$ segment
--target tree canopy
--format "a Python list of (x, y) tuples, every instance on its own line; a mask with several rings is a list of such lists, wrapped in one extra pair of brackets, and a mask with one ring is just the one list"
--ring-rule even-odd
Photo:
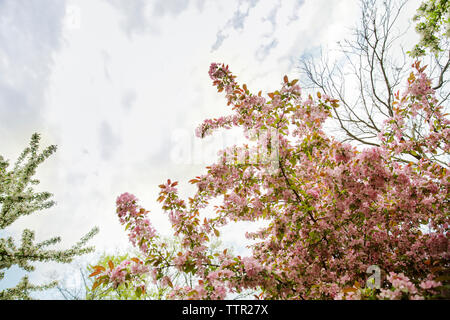
[[(9, 170), (9, 162), (0, 155), (0, 231), (9, 226), (22, 216), (29, 215), (54, 206), (55, 202), (51, 200), (52, 194), (48, 192), (36, 192), (32, 187), (39, 184), (39, 180), (34, 178), (38, 166), (56, 151), (56, 146), (52, 145), (39, 152), (40, 134), (33, 134), (29, 145), (18, 158), (13, 167)], [(80, 239), (80, 241), (67, 250), (55, 250), (46, 248), (61, 241), (61, 237), (54, 237), (38, 243), (34, 242), (35, 232), (29, 229), (23, 230), (20, 245), (15, 244), (14, 237), (0, 238), (0, 270), (8, 270), (11, 266), (16, 265), (26, 271), (32, 271), (36, 268), (31, 263), (53, 261), (63, 263), (69, 263), (76, 257), (93, 251), (95, 247), (86, 247), (86, 243), (98, 232), (96, 227)], [(16, 287), (0, 291), (0, 299), (31, 299), (30, 292), (39, 291), (51, 288), (56, 286), (56, 282), (43, 285), (34, 285), (29, 282), (28, 276), (24, 276)], [(0, 280), (4, 278), (5, 272), (0, 272)]]

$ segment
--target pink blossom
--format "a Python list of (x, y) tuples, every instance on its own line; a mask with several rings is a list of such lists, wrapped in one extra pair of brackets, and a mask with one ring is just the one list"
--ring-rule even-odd
[(319, 191), (318, 187), (314, 187), (314, 188), (307, 190), (307, 193), (311, 196), (316, 199), (319, 197)]
[(426, 280), (422, 282), (421, 281), (420, 287), (425, 290), (426, 290), (441, 286), (442, 284), (441, 282), (437, 282), (432, 280)]
[(259, 273), (263, 268), (262, 267), (259, 262), (252, 257), (246, 257), (242, 258), (242, 263), (243, 263), (246, 274), (248, 277), (252, 277)]

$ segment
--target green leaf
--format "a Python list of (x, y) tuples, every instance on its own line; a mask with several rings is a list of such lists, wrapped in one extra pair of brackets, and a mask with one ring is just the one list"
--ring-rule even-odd
[(190, 291), (187, 295), (188, 296), (190, 297), (196, 295), (198, 292), (195, 290)]
[(450, 275), (442, 275), (444, 276), (440, 276), (434, 279), (436, 281), (446, 281), (450, 280)]
[(138, 298), (140, 298), (142, 294), (142, 290), (141, 287), (137, 287), (139, 288), (136, 288), (135, 293)]

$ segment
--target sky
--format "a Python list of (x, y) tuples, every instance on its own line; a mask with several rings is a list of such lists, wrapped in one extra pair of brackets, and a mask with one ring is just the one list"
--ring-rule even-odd
[[(211, 62), (226, 63), (241, 83), (246, 83), (250, 90), (268, 92), (279, 88), (285, 74), (291, 79), (298, 77), (298, 58), (305, 54), (314, 54), (321, 48), (332, 50), (357, 22), (359, 13), (358, 0), (147, 0), (0, 0), (0, 154), (13, 162), (27, 145), (33, 132), (39, 132), (42, 137), (42, 146), (57, 144), (58, 151), (38, 168), (37, 177), (42, 181), (37, 190), (53, 192), (57, 206), (21, 219), (0, 233), (17, 237), (25, 227), (36, 230), (36, 242), (58, 235), (64, 240), (56, 247), (68, 248), (96, 225), (101, 231), (91, 242), (98, 252), (114, 252), (128, 247), (127, 237), (115, 214), (115, 198), (123, 192), (134, 193), (140, 200), (140, 204), (151, 212), (151, 220), (161, 234), (170, 234), (169, 223), (156, 202), (160, 185), (168, 179), (180, 181), (179, 188), (181, 195), (187, 196), (196, 191), (186, 181), (205, 172), (204, 167), (215, 160), (217, 151), (237, 141), (239, 132), (219, 132), (212, 138), (201, 140), (195, 137), (194, 130), (204, 119), (230, 114), (225, 98), (216, 92), (207, 73)], [(36, 271), (31, 274), (31, 279), (38, 283), (66, 274), (70, 267), (54, 264), (36, 264)], [(239, 225), (224, 230), (224, 241), (243, 251), (244, 235), (249, 225)], [(14, 284), (23, 273), (15, 267), (8, 271), (0, 288)], [(76, 261), (72, 266), (93, 258), (92, 254)], [(411, 10), (415, 10), (417, 1), (412, 1)]]

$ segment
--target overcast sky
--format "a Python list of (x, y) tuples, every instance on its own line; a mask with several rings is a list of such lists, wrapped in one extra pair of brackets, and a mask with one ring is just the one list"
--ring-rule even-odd
[[(304, 54), (316, 52), (322, 46), (332, 47), (349, 33), (348, 28), (356, 24), (359, 11), (357, 0), (147, 0), (0, 0), (0, 154), (14, 161), (27, 144), (33, 132), (41, 133), (43, 146), (58, 144), (58, 151), (39, 168), (37, 176), (42, 180), (39, 189), (52, 192), (58, 204), (49, 210), (19, 220), (12, 227), (0, 232), (17, 235), (25, 226), (35, 230), (37, 241), (61, 234), (63, 240), (60, 247), (69, 247), (94, 226), (100, 227), (100, 233), (92, 241), (99, 251), (113, 252), (128, 245), (127, 238), (115, 215), (115, 198), (123, 192), (133, 192), (152, 213), (151, 219), (161, 233), (169, 233), (168, 222), (157, 205), (158, 185), (169, 179), (180, 181), (180, 190), (184, 196), (193, 191), (186, 181), (204, 172), (203, 167), (215, 159), (215, 152), (232, 141), (234, 136), (220, 133), (213, 139), (203, 141), (194, 137), (194, 129), (206, 118), (229, 114), (224, 97), (216, 92), (208, 76), (210, 62), (223, 62), (229, 65), (240, 81), (256, 92), (277, 90), (285, 73), (290, 79), (298, 77), (298, 58)], [(39, 264), (32, 278), (44, 282), (50, 270)], [(0, 287), (13, 283), (21, 273), (12, 268)], [(238, 228), (225, 239), (245, 239)], [(417, 1), (412, 1), (409, 11), (415, 10)]]

